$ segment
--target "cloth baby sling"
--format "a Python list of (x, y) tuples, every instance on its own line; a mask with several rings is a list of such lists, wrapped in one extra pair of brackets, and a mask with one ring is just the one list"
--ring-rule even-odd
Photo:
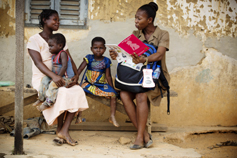
[[(157, 61), (155, 62), (149, 62), (146, 67), (146, 65), (144, 65), (140, 68), (137, 68), (135, 69), (128, 66), (122, 62), (118, 64), (117, 69), (117, 74), (115, 80), (115, 87), (122, 90), (128, 91), (134, 93), (142, 93), (146, 92), (150, 90), (154, 90), (156, 88), (144, 88), (142, 87), (143, 77), (143, 69), (151, 69), (154, 71), (157, 67), (157, 65), (160, 65), (160, 69), (161, 73), (160, 72), (159, 80), (153, 80), (160, 90), (161, 96), (163, 99), (163, 94), (162, 90), (167, 90), (167, 113), (169, 116), (170, 112), (170, 93), (169, 89), (170, 89), (168, 82), (163, 72), (162, 68), (161, 61)], [(149, 44), (144, 42), (150, 49), (143, 54), (144, 55), (148, 57), (149, 56), (157, 52), (157, 47), (152, 44)], [(160, 83), (159, 81), (160, 79)]]

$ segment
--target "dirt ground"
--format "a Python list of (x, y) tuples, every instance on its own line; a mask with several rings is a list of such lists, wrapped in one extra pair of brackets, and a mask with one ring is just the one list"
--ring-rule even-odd
[[(237, 127), (192, 127), (178, 128), (172, 127), (166, 132), (152, 132), (154, 142), (152, 147), (148, 149), (146, 148), (134, 151), (129, 149), (129, 147), (135, 139), (136, 133), (134, 132), (110, 131), (69, 131), (74, 139), (78, 140), (79, 145), (73, 147), (66, 144), (57, 147), (52, 141), (55, 135), (45, 134), (41, 134), (24, 141), (24, 150), (27, 155), (11, 155), (14, 147), (14, 137), (10, 137), (9, 134), (0, 134), (0, 157), (11, 158), (11, 157), (18, 158), (47, 158), (68, 157), (74, 158), (78, 157), (89, 158), (129, 158), (133, 157), (140, 158), (199, 158), (225, 158), (223, 157), (233, 158), (237, 158), (237, 146), (227, 146), (215, 147), (215, 145), (222, 142), (231, 141), (237, 142)], [(131, 141), (127, 144), (120, 144), (119, 139), (123, 137)]]
[[(195, 151), (202, 155), (202, 158), (236, 158), (237, 156), (237, 132), (235, 131), (211, 131), (213, 132), (195, 133), (191, 134), (186, 137), (184, 141), (180, 139), (164, 139), (164, 142), (170, 143), (171, 144), (176, 145), (182, 148), (191, 148), (195, 149)], [(233, 144), (229, 146), (231, 142)]]

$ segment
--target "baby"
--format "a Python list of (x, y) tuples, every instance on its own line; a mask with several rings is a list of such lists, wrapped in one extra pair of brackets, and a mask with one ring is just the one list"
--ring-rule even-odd
[[(72, 67), (71, 60), (69, 56), (66, 51), (63, 50), (64, 47), (66, 43), (66, 39), (65, 38), (62, 34), (58, 33), (57, 34), (53, 34), (48, 40), (49, 50), (52, 55), (52, 62), (53, 66), (52, 71), (59, 76), (63, 77), (63, 78), (65, 82), (64, 86), (67, 87), (69, 83), (70, 85), (71, 79), (74, 75), (74, 72)], [(58, 89), (57, 85), (47, 76), (46, 76), (42, 78), (41, 84), (39, 88), (39, 91), (38, 102), (43, 102), (40, 106), (36, 106), (39, 111), (42, 111), (51, 106), (55, 103), (57, 95)]]

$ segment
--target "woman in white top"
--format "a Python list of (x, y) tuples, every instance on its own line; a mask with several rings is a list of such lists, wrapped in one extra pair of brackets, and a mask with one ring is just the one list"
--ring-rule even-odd
[[(76, 85), (78, 80), (77, 70), (74, 61), (71, 59), (74, 72), (76, 75), (72, 79), (72, 84), (70, 84), (68, 88), (62, 87), (64, 85), (64, 81), (62, 77), (57, 75), (52, 72), (52, 67), (51, 54), (49, 51), (48, 41), (49, 37), (53, 34), (53, 31), (57, 31), (59, 27), (59, 19), (57, 11), (49, 9), (45, 9), (39, 16), (39, 22), (40, 20), (39, 26), (43, 31), (38, 34), (32, 36), (29, 40), (27, 45), (28, 51), (31, 57), (33, 62), (32, 67), (33, 74), (32, 79), (32, 83), (33, 87), (38, 91), (41, 80), (44, 76), (48, 76), (55, 82), (58, 87), (60, 87), (57, 96), (56, 102), (52, 107), (47, 109), (42, 112), (48, 124), (51, 125), (58, 124), (56, 133), (58, 137), (53, 140), (58, 144), (62, 144), (63, 140), (69, 144), (73, 146), (78, 143), (70, 137), (68, 129), (75, 115), (77, 115), (79, 111), (82, 111), (88, 108), (88, 105), (85, 94), (83, 90), (80, 86)], [(69, 55), (71, 57), (68, 50), (67, 45), (64, 48)]]

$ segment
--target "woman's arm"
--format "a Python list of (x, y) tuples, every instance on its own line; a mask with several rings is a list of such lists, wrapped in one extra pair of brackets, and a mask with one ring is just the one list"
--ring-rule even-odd
[(59, 87), (63, 86), (65, 82), (64, 81), (62, 77), (57, 75), (50, 70), (48, 68), (43, 62), (41, 57), (40, 53), (34, 50), (28, 49), (28, 51), (35, 65), (42, 73), (51, 78), (52, 78), (52, 79), (58, 87)]
[(62, 66), (59, 73), (57, 74), (62, 77), (63, 76), (64, 76), (67, 69), (68, 64), (67, 57), (67, 56), (66, 52), (62, 52), (60, 55), (61, 62)]
[(105, 75), (106, 75), (106, 79), (109, 85), (113, 88), (114, 88), (111, 75), (110, 67), (108, 68), (106, 68)]
[(75, 65), (74, 61), (71, 56), (68, 49), (66, 51), (69, 56), (71, 59), (71, 61), (74, 73), (75, 74), (74, 77), (71, 78), (71, 80), (72, 82), (66, 87), (69, 88), (77, 84), (78, 84), (79, 74), (78, 76), (76, 64)]
[[(162, 59), (166, 52), (166, 48), (161, 46), (159, 48), (158, 46), (157, 52), (153, 54), (148, 57), (146, 58), (148, 58), (148, 62), (160, 61)], [(145, 57), (144, 56), (140, 56), (140, 57), (136, 54), (134, 52), (134, 55), (132, 55), (133, 61), (135, 64), (141, 63), (145, 63), (146, 61)]]

